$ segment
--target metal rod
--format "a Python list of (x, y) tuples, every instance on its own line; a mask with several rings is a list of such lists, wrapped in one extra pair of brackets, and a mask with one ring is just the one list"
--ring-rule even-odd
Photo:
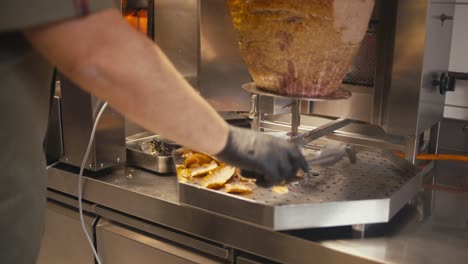
[(292, 119), (291, 120), (291, 140), (298, 136), (298, 129), (300, 125), (300, 100), (294, 99), (291, 104)]
[(435, 141), (436, 139), (434, 154), (439, 154), (439, 145), (440, 135), (441, 121), (439, 121), (436, 126), (437, 126), (437, 131), (435, 132), (436, 134)]
[(419, 139), (419, 137), (417, 136), (407, 136), (406, 138), (406, 142), (405, 159), (409, 161), (414, 164), (416, 163), (416, 157), (418, 153)]
[(249, 118), (252, 119), (251, 129), (256, 131), (260, 131), (261, 115), (260, 111), (259, 110), (259, 97), (261, 97), (257, 94), (251, 94), (250, 101), (250, 107)]
[(321, 137), (331, 133), (336, 130), (341, 128), (353, 122), (352, 120), (348, 119), (338, 119), (324, 125), (296, 137), (292, 139), (292, 141), (299, 145), (305, 145)]

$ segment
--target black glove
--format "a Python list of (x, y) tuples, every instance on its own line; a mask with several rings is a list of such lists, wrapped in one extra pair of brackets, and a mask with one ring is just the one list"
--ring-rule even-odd
[(308, 165), (298, 146), (293, 143), (283, 139), (269, 135), (259, 133), (251, 130), (238, 128), (231, 126), (230, 129), (227, 143), (223, 150), (217, 156), (220, 160), (229, 164), (240, 168), (243, 170), (253, 172), (243, 176), (256, 175), (262, 175), (267, 182), (271, 184), (279, 183), (284, 180), (289, 180), (295, 177), (300, 168), (306, 173), (308, 170)]

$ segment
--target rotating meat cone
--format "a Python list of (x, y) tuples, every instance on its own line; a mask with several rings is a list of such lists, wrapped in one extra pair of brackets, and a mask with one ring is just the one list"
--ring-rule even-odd
[(352, 61), (358, 50), (367, 28), (374, 4), (374, 0), (227, 0), (233, 22), (234, 27), (237, 32), (241, 54), (257, 87), (269, 92), (287, 96), (304, 97), (317, 97), (330, 95), (338, 89)]

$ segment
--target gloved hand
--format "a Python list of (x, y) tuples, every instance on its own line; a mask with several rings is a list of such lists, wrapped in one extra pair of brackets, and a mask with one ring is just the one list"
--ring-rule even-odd
[(289, 180), (295, 177), (300, 168), (306, 173), (308, 170), (307, 162), (296, 144), (280, 138), (269, 135), (259, 133), (251, 130), (238, 128), (231, 126), (229, 132), (228, 140), (226, 145), (222, 151), (216, 155), (220, 160), (229, 164), (240, 168), (244, 171), (250, 171), (249, 175), (242, 174), (247, 177), (250, 175), (262, 175), (265, 180), (270, 184), (274, 184), (279, 183), (284, 180)]

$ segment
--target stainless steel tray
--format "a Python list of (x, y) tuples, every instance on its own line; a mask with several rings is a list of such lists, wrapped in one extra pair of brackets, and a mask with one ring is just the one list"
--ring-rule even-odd
[[(360, 146), (355, 146), (358, 162), (353, 165), (346, 159), (326, 168), (312, 168), (305, 179), (288, 184), (289, 193), (280, 195), (271, 191), (271, 188), (257, 187), (251, 195), (234, 195), (215, 190), (206, 189), (190, 183), (179, 183), (179, 195), (180, 203), (214, 212), (275, 230), (285, 230), (388, 222), (420, 189), (421, 172), (410, 163), (386, 151)], [(329, 141), (325, 140), (318, 140), (303, 150), (306, 156), (325, 147)], [(183, 164), (182, 149), (173, 153), (176, 165)]]
[(158, 173), (162, 173), (164, 174), (173, 172), (173, 156), (157, 155), (153, 155), (146, 153), (141, 150), (141, 143), (155, 139), (159, 139), (159, 135), (153, 135), (141, 134), (145, 136), (141, 138), (133, 138), (127, 141), (126, 146), (127, 164), (135, 166), (149, 170)]

